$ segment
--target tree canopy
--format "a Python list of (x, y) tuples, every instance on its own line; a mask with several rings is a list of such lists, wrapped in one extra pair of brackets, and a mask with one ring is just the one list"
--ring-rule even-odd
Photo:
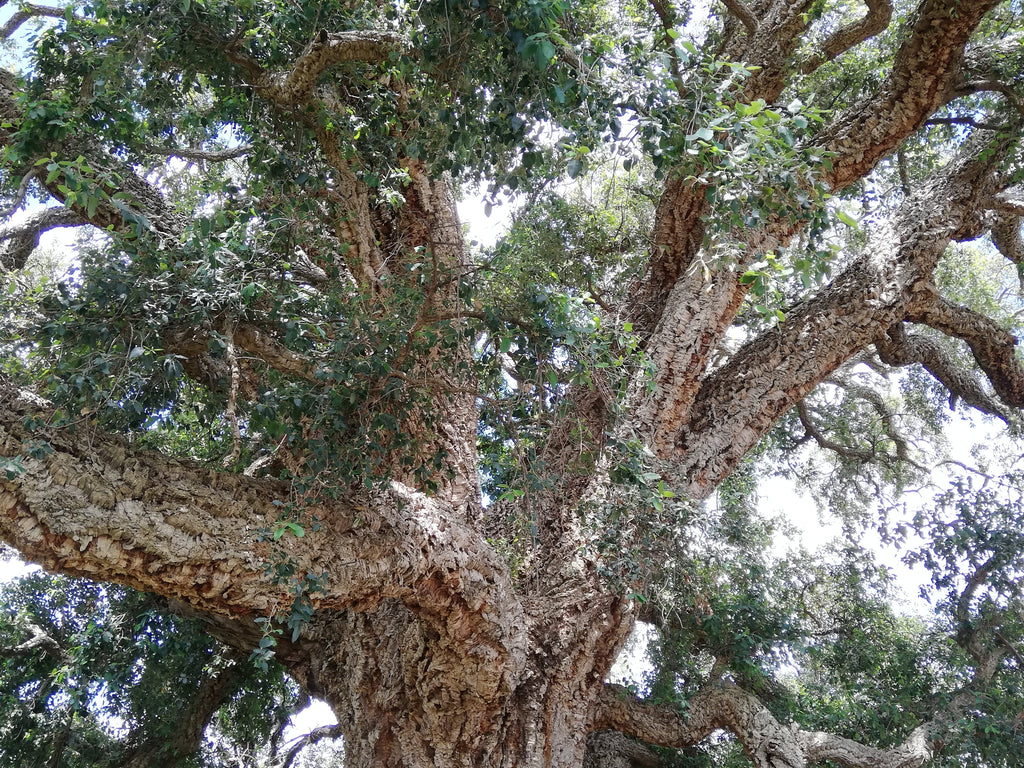
[[(295, 765), (305, 743), (340, 738), (319, 762), (392, 766), (640, 765), (888, 768), (1018, 765), (1024, 756), (1023, 469), (1019, 442), (1024, 372), (1016, 341), (1024, 329), (1024, 11), (1019, 0), (427, 0), (423, 3), (272, 0), (98, 0), (58, 6), (3, 3), (7, 68), (0, 68), (0, 539), (47, 570), (2, 587), (0, 757), (14, 765)], [(773, 475), (790, 478), (843, 526), (842, 537), (813, 551), (778, 546), (786, 524), (759, 509), (759, 489)], [(895, 572), (872, 554), (875, 537), (927, 575), (927, 611), (900, 609)], [(639, 620), (651, 628), (651, 674), (627, 685), (609, 682), (612, 666)], [(509, 226), (483, 245), (470, 239), (455, 202), (468, 195), (509, 213)], [(313, 695), (329, 703), (339, 724), (285, 744), (287, 717)], [(949, 425), (966, 417), (990, 438), (971, 457), (949, 445)], [(41, 258), (40, 237), (54, 229), (76, 232), (72, 253)]]

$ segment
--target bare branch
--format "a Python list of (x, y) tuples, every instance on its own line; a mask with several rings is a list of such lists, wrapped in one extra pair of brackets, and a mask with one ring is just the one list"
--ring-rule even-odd
[(36, 178), (39, 172), (38, 167), (35, 166), (23, 176), (13, 202), (9, 207), (0, 211), (0, 218), (7, 218), (19, 209), (24, 203), (25, 198), (27, 194), (28, 187), (32, 179)]
[(686, 89), (683, 79), (678, 56), (672, 34), (676, 27), (674, 12), (669, 0), (649, 0), (651, 6), (661, 23), (664, 33), (662, 40), (669, 58), (669, 62), (672, 78), (679, 96), (683, 95)]
[(893, 9), (891, 0), (864, 0), (869, 10), (865, 16), (846, 26), (839, 28), (828, 37), (821, 47), (821, 51), (804, 64), (803, 73), (809, 74), (825, 63), (834, 59), (864, 41), (886, 29), (891, 21)]
[(822, 448), (833, 452), (844, 458), (863, 462), (872, 461), (876, 456), (875, 451), (855, 448), (837, 443), (831, 440), (820, 431), (811, 419), (805, 399), (797, 403), (797, 410), (800, 421), (805, 430), (806, 436), (812, 439)]
[(9, 224), (0, 229), (0, 269), (10, 270), (23, 268), (29, 256), (39, 244), (41, 234), (55, 228), (80, 226), (87, 223), (78, 212), (64, 207), (51, 207), (36, 212), (17, 224)]
[(982, 121), (979, 121), (969, 117), (950, 117), (946, 118), (931, 118), (925, 122), (925, 126), (942, 125), (964, 125), (984, 130), (988, 130), (997, 131), (1007, 129), (1005, 125)]
[(959, 86), (956, 90), (957, 95), (966, 95), (981, 92), (997, 92), (1003, 95), (1023, 118), (1024, 116), (1024, 102), (1011, 85), (994, 79), (986, 79), (982, 80), (970, 81)]
[(139, 148), (145, 153), (191, 160), (199, 160), (215, 162), (220, 162), (244, 156), (252, 151), (252, 146), (246, 145), (227, 149), (210, 151), (195, 149), (183, 149), (163, 147), (148, 144)]
[(722, 0), (723, 5), (742, 22), (750, 38), (754, 38), (757, 34), (759, 27), (758, 21), (743, 0)]
[(54, 7), (25, 3), (20, 3), (18, 8), (0, 30), (0, 39), (7, 40), (27, 21), (32, 18), (46, 17), (63, 19), (65, 11), (63, 7)]
[(281, 768), (290, 768), (301, 751), (306, 747), (326, 739), (338, 739), (344, 734), (341, 725), (334, 725), (326, 725), (315, 728), (303, 736), (294, 740), (280, 763)]
[(987, 392), (975, 375), (956, 363), (937, 340), (920, 334), (909, 334), (903, 324), (897, 324), (875, 340), (875, 346), (883, 362), (889, 365), (901, 367), (918, 363), (923, 367), (950, 392), (950, 406), (954, 405), (956, 399), (960, 399), (973, 408), (1006, 421), (1008, 417), (1003, 406)]
[(993, 320), (966, 307), (956, 305), (940, 297), (936, 297), (908, 315), (908, 319), (922, 323), (967, 342), (979, 366), (983, 370), (999, 396), (1006, 404), (1019, 408), (1024, 407), (1024, 368), (1015, 353), (1017, 339)]

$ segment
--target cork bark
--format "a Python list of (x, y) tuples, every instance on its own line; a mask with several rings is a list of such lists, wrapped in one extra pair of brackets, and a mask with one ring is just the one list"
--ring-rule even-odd
[[(83, 420), (57, 428), (51, 405), (7, 380), (0, 381), (0, 457), (17, 462), (0, 482), (0, 539), (52, 571), (115, 582), (164, 595), (207, 619), (213, 634), (244, 650), (259, 638), (254, 619), (282, 614), (294, 595), (267, 571), (273, 547), (281, 547), (300, 573), (327, 576), (322, 590), (311, 595), (315, 616), (299, 638), (281, 645), (281, 659), (300, 683), (333, 706), (353, 766), (579, 766), (588, 748), (639, 765), (652, 758), (633, 739), (664, 746), (691, 746), (719, 728), (734, 733), (757, 768), (798, 768), (828, 760), (851, 768), (919, 766), (931, 758), (942, 724), (926, 724), (888, 751), (779, 723), (755, 696), (720, 678), (690, 700), (687, 715), (650, 704), (604, 682), (634, 623), (634, 607), (585, 552), (578, 503), (608, 491), (607, 463), (573, 477), (532, 500), (537, 529), (532, 569), (525, 579), (514, 572), (486, 533), (491, 510), (483, 510), (476, 467), (476, 384), (466, 373), (474, 353), (469, 343), (423, 355), (403, 376), (430, 391), (440, 428), (415, 411), (402, 425), (428, 455), (443, 455), (445, 465), (432, 488), (398, 469), (385, 488), (350, 491), (305, 511), (321, 525), (302, 539), (269, 540), (288, 485), (217, 470), (139, 450)], [(710, 494), (781, 417), (837, 368), (873, 346), (890, 365), (922, 364), (956, 394), (987, 410), (1024, 407), (1024, 378), (1012, 335), (938, 295), (931, 275), (948, 244), (979, 235), (996, 220), (985, 213), (1008, 185), (996, 166), (1010, 139), (982, 131), (909, 196), (838, 277), (716, 368), (712, 363), (747, 295), (740, 277), (748, 265), (801, 233), (799, 222), (774, 218), (757, 229), (732, 234), (743, 249), (705, 270), (701, 259), (708, 207), (706, 189), (670, 173), (657, 204), (647, 271), (619, 318), (635, 325), (655, 370), (653, 383), (638, 377), (628, 395), (629, 406), (614, 423), (602, 394), (571, 389), (573, 423), (556, 425), (544, 456), (565, 466), (587, 450), (599, 455), (608, 434), (639, 437), (666, 472), (695, 499)], [(452, 182), (413, 158), (401, 160), (410, 180), (397, 213), (379, 204), (339, 150), (339, 137), (311, 117), (324, 74), (340, 63), (380, 64), (412, 44), (393, 32), (320, 33), (289, 68), (272, 71), (235, 49), (224, 52), (248, 87), (271, 108), (308, 128), (333, 175), (333, 218), (323, 224), (339, 244), (330, 264), (308, 266), (309, 283), (325, 280), (329, 265), (373, 298), (409, 277), (402, 259), (429, 253), (434, 271), (414, 332), (458, 312), (458, 278), (473, 267), (462, 235)], [(823, 181), (836, 192), (858, 182), (913, 134), (964, 83), (965, 49), (993, 1), (923, 0), (908, 23), (894, 64), (875, 91), (834, 119), (815, 140), (834, 160)], [(809, 22), (809, 0), (734, 1), (719, 53), (758, 66), (743, 95), (774, 103), (798, 68), (793, 58)], [(168, 328), (163, 343), (194, 379), (214, 387), (230, 379), (239, 398), (258, 391), (256, 367), (209, 357), (210, 328)], [(277, 374), (315, 382), (315, 366), (264, 328), (243, 322), (223, 329), (230, 344)], [(44, 227), (88, 222), (116, 232), (131, 227), (122, 210), (102, 207), (43, 216), (1, 231), (5, 267), (23, 263), (25, 248)], [(888, 27), (892, 4), (871, 0), (862, 19), (831, 34), (820, 56), (801, 65), (806, 73)], [(127, 166), (119, 176), (158, 233), (172, 242), (187, 224), (155, 187)], [(915, 325), (966, 341), (994, 396), (973, 376), (950, 371), (940, 352), (915, 341)], [(17, 82), (0, 75), (0, 112), (7, 122), (18, 120)], [(994, 235), (1010, 254), (1020, 251), (1005, 202)], [(96, 169), (117, 165), (117, 158), (85, 144), (54, 149), (84, 154)], [(58, 179), (47, 188), (59, 201)]]

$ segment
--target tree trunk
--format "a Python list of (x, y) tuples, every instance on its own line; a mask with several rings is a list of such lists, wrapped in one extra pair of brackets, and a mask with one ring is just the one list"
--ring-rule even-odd
[(311, 693), (325, 699), (337, 715), (345, 736), (346, 764), (353, 766), (553, 766), (581, 766), (592, 709), (610, 668), (631, 627), (632, 617), (624, 600), (595, 597), (593, 601), (560, 605), (558, 598), (537, 601), (519, 664), (496, 665), (496, 650), (482, 644), (465, 651), (456, 632), (447, 637), (396, 600), (387, 600), (370, 612), (321, 612), (302, 643), (306, 659), (297, 672)]

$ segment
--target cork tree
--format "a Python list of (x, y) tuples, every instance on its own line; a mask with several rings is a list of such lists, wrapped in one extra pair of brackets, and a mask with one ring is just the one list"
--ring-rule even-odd
[[(1003, 423), (1012, 441), (1024, 393), (1016, 267), (1022, 265), (1022, 12), (1019, 0), (725, 0), (721, 3), (451, 0), (418, 4), (99, 0), (58, 7), (18, 4), (2, 30), (12, 52), (0, 78), (4, 298), (0, 408), (0, 539), (52, 572), (149, 592), (161, 607), (199, 618), (208, 633), (257, 670), (275, 664), (336, 712), (347, 764), (401, 766), (645, 764), (808, 766), (1014, 765), (1021, 753), (1020, 469), (967, 471), (899, 525), (861, 501), (923, 483), (941, 460), (940, 430), (954, 408)], [(887, 579), (852, 535), (848, 546), (780, 562), (754, 502), (759, 479), (791, 471), (842, 514), (849, 531), (875, 526), (930, 572), (935, 621), (901, 619), (886, 602)], [(609, 683), (611, 667), (639, 619), (655, 627), (657, 672), (638, 688)], [(510, 227), (492, 246), (472, 243), (455, 206), (466, 195), (515, 209)], [(42, 281), (26, 267), (44, 232), (58, 228), (80, 232), (66, 275)], [(37, 624), (12, 650), (60, 648)]]

